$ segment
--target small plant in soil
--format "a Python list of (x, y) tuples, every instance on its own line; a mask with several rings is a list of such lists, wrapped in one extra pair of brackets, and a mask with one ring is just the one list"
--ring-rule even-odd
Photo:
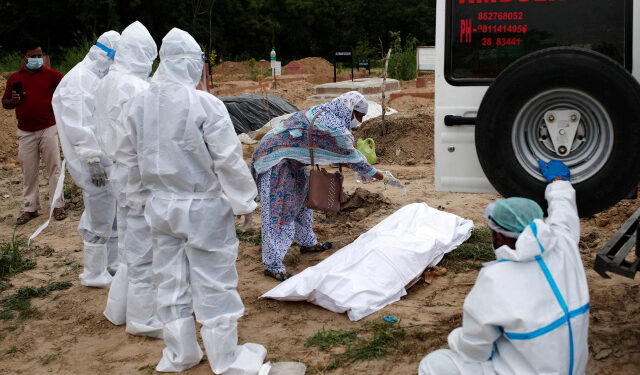
[(250, 228), (245, 231), (244, 232), (240, 230), (236, 229), (236, 233), (238, 240), (242, 242), (246, 242), (250, 243), (254, 245), (260, 245), (261, 243), (261, 232), (260, 230), (256, 230), (252, 228)]
[(17, 238), (15, 230), (10, 241), (3, 244), (0, 248), (0, 278), (4, 278), (20, 272), (34, 268), (36, 264), (34, 261), (23, 258), (21, 248), (25, 246), (25, 241)]

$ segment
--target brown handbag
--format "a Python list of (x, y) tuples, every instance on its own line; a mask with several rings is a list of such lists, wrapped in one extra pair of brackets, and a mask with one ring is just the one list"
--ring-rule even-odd
[(309, 183), (309, 189), (305, 204), (306, 207), (311, 209), (337, 213), (340, 211), (340, 205), (343, 198), (342, 189), (343, 179), (342, 170), (340, 164), (340, 171), (335, 173), (330, 173), (325, 170), (314, 163), (313, 141), (313, 125), (316, 119), (321, 112), (318, 112), (314, 117), (308, 128), (309, 132), (309, 148), (311, 169)]

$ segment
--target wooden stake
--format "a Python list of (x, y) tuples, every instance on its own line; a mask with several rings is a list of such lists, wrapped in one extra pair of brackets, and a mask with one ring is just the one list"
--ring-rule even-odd
[(391, 47), (388, 51), (385, 64), (385, 68), (383, 74), (383, 81), (381, 90), (382, 102), (382, 122), (383, 128), (382, 135), (383, 135), (387, 132), (386, 129), (385, 115), (386, 113), (386, 102), (385, 91), (387, 74), (389, 61), (391, 52)]

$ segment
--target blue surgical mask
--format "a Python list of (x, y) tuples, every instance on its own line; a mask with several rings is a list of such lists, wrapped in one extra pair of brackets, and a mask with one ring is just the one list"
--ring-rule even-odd
[(43, 58), (28, 58), (28, 63), (27, 61), (26, 67), (31, 70), (35, 70), (41, 68), (43, 64)]

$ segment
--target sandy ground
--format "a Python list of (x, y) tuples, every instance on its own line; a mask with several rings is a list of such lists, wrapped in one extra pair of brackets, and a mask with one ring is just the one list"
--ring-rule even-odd
[[(420, 282), (401, 300), (358, 322), (307, 303), (291, 303), (260, 299), (260, 295), (278, 283), (262, 275), (260, 246), (243, 241), (240, 245), (237, 267), (240, 279), (238, 288), (247, 309), (239, 324), (239, 342), (259, 342), (268, 348), (267, 361), (302, 361), (310, 367), (308, 373), (329, 374), (416, 374), (419, 360), (430, 351), (445, 347), (448, 332), (460, 324), (462, 304), (477, 275), (477, 271), (457, 274), (453, 272), (435, 279), (431, 285)], [(148, 374), (161, 357), (162, 341), (128, 335), (122, 327), (112, 326), (102, 315), (108, 290), (82, 287), (76, 277), (82, 270), (82, 241), (76, 230), (82, 209), (79, 189), (71, 189), (69, 217), (61, 222), (55, 222), (35, 240), (24, 256), (37, 262), (36, 268), (11, 277), (9, 289), (0, 293), (0, 298), (12, 294), (20, 287), (45, 285), (54, 281), (71, 281), (73, 287), (30, 301), (40, 313), (24, 321), (14, 320), (0, 321), (0, 374), (42, 374), (51, 373), (74, 374)], [(480, 227), (486, 226), (482, 213), (486, 204), (498, 196), (482, 194), (438, 193), (433, 188), (433, 157), (419, 147), (432, 148), (432, 101), (410, 100), (393, 121), (428, 135), (412, 141), (393, 132), (377, 140), (381, 162), (378, 169), (389, 170), (407, 185), (406, 197), (399, 191), (376, 183), (363, 186), (355, 183), (350, 173), (346, 175), (345, 190), (359, 205), (337, 215), (315, 214), (315, 227), (320, 239), (334, 241), (334, 249), (325, 253), (300, 255), (295, 245), (285, 259), (289, 272), (296, 273), (317, 263), (348, 243), (407, 203), (422, 202), (472, 220)], [(591, 294), (590, 355), (587, 374), (640, 374), (640, 287), (637, 281), (616, 276), (604, 280), (592, 270), (595, 254), (620, 225), (640, 204), (639, 200), (626, 200), (604, 212), (582, 220), (580, 251), (583, 257)], [(367, 333), (366, 322), (381, 322), (383, 314), (401, 318), (399, 325), (407, 331), (402, 350), (385, 358), (343, 365), (332, 371), (322, 369), (333, 359), (328, 353), (303, 344), (320, 329), (358, 330), (362, 335)], [(21, 213), (21, 172), (16, 165), (15, 122), (12, 112), (0, 110), (0, 229), (0, 244), (8, 241), (14, 231), (15, 218)], [(301, 108), (312, 85), (305, 80), (284, 87), (277, 92)], [(21, 238), (27, 237), (47, 219), (41, 216), (16, 231)], [(185, 373), (194, 374), (210, 374), (209, 366), (204, 362)], [(375, 124), (364, 124), (360, 136), (373, 134)], [(45, 197), (47, 188), (43, 182), (40, 197)], [(257, 215), (253, 229), (260, 229)], [(402, 157), (394, 153), (400, 148)]]

